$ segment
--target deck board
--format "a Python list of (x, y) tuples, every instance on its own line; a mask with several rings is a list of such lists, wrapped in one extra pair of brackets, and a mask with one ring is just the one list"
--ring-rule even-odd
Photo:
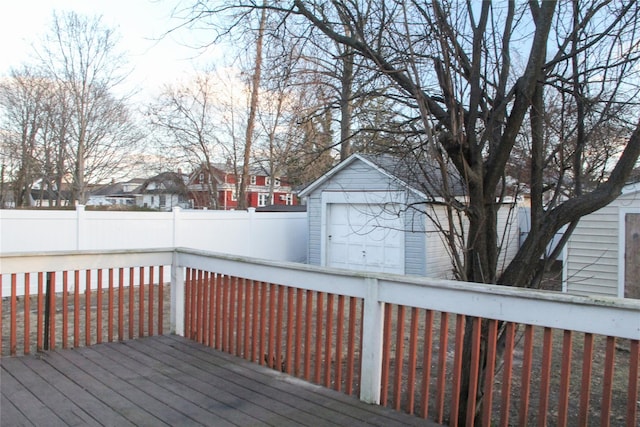
[(33, 356), (0, 359), (1, 375), (0, 426), (26, 425), (137, 425), (294, 426), (366, 426), (435, 425), (417, 418), (374, 405), (368, 405), (351, 396), (302, 381), (265, 367), (216, 351), (181, 337), (167, 335), (115, 343), (103, 344), (71, 350), (57, 350)]

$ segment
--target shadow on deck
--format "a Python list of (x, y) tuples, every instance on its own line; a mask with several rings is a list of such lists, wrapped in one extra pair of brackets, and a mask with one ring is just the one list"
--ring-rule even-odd
[(1, 359), (1, 377), (0, 426), (30, 425), (154, 425), (177, 425), (242, 426), (275, 425), (279, 426), (324, 425), (352, 426), (361, 425), (436, 425), (412, 416), (374, 405), (368, 405), (353, 397), (309, 383), (206, 347), (178, 336), (166, 335), (115, 343), (103, 344), (71, 350), (53, 351), (32, 356)]

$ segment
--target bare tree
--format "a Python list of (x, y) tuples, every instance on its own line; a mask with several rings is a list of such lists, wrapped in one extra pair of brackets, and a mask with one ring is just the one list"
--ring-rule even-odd
[(208, 206), (217, 210), (217, 188), (213, 166), (214, 159), (221, 156), (223, 145), (219, 138), (219, 127), (218, 123), (219, 109), (217, 104), (222, 98), (218, 92), (217, 79), (215, 73), (203, 73), (196, 76), (193, 81), (172, 87), (167, 85), (155, 104), (150, 106), (148, 113), (152, 126), (161, 130), (163, 135), (160, 140), (160, 144), (163, 150), (174, 154), (180, 163), (189, 164), (196, 170), (202, 168), (207, 177), (204, 185), (209, 198)]
[[(619, 195), (640, 154), (640, 128), (637, 105), (637, 79), (640, 39), (638, 28), (640, 6), (634, 1), (595, 1), (581, 2), (531, 1), (524, 5), (512, 1), (503, 4), (448, 1), (419, 2), (367, 1), (289, 1), (273, 7), (287, 22), (286, 27), (301, 38), (311, 26), (342, 47), (341, 51), (362, 58), (372, 70), (385, 77), (393, 87), (385, 94), (401, 107), (401, 114), (407, 118), (404, 129), (411, 136), (403, 147), (411, 153), (422, 148), (440, 168), (442, 186), (431, 193), (445, 200), (449, 209), (462, 215), (466, 224), (457, 276), (463, 280), (534, 288), (539, 281), (540, 260), (553, 236), (567, 224), (569, 232), (580, 218), (608, 204)], [(523, 187), (529, 188), (532, 201), (532, 230), (512, 261), (501, 271), (498, 267), (500, 246), (496, 215), (504, 197)], [(530, 171), (522, 182), (515, 182), (505, 174), (524, 138), (529, 141)], [(611, 134), (606, 125), (615, 117), (617, 138), (611, 146), (620, 154), (604, 153), (597, 143)], [(459, 178), (464, 185), (465, 197), (454, 197), (446, 183)], [(459, 420), (464, 420), (469, 383), (462, 385)], [(545, 176), (562, 177), (556, 186), (544, 186)], [(552, 108), (562, 124), (556, 129), (548, 117)], [(229, 7), (266, 7), (230, 2)], [(596, 169), (589, 164), (589, 159), (599, 159)], [(478, 377), (480, 386), (483, 380), (483, 361)], [(454, 215), (447, 230), (455, 230)], [(557, 134), (553, 147), (548, 137)], [(467, 330), (467, 344), (472, 334)]]
[(4, 149), (6, 158), (11, 166), (9, 171), (13, 180), (13, 193), (16, 206), (29, 206), (31, 202), (31, 190), (34, 183), (41, 175), (42, 166), (39, 155), (43, 129), (46, 125), (48, 110), (51, 82), (31, 68), (26, 67), (20, 70), (13, 70), (10, 78), (0, 85), (0, 104), (4, 109), (3, 121)]
[(38, 53), (46, 70), (56, 81), (70, 103), (65, 119), (67, 123), (59, 126), (68, 137), (67, 150), (73, 158), (72, 166), (74, 199), (83, 204), (87, 199), (86, 185), (89, 180), (101, 180), (110, 176), (140, 139), (140, 134), (135, 131), (126, 103), (126, 98), (116, 96), (114, 90), (124, 77), (122, 71), (125, 65), (124, 57), (117, 50), (118, 39), (114, 30), (105, 27), (99, 17), (89, 18), (71, 12), (65, 15), (54, 14), (52, 27)]

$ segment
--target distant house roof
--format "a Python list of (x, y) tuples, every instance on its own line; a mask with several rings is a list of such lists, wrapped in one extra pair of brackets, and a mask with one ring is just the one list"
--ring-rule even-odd
[[(311, 193), (325, 182), (353, 163), (359, 161), (363, 162), (385, 175), (391, 180), (413, 192), (420, 197), (426, 199), (432, 199), (443, 195), (443, 176), (437, 163), (410, 156), (400, 157), (388, 154), (363, 154), (355, 153), (333, 168), (301, 191), (298, 196), (305, 197)], [(447, 195), (460, 196), (465, 195), (465, 187), (454, 169), (450, 168), (447, 175), (449, 191)]]
[(267, 205), (269, 206), (257, 207), (255, 212), (306, 212), (306, 205)]
[(179, 194), (186, 195), (188, 192), (187, 181), (188, 183), (188, 176), (180, 173), (172, 172), (163, 172), (144, 181), (144, 183), (139, 188), (138, 192), (148, 194)]

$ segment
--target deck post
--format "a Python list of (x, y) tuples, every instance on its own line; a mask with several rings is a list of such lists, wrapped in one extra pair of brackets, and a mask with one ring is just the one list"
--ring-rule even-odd
[(367, 289), (364, 301), (363, 319), (361, 373), (361, 383), (360, 400), (372, 404), (379, 404), (382, 373), (383, 335), (384, 305), (378, 298), (378, 280), (374, 278), (365, 278), (365, 285)]
[(185, 293), (185, 281), (184, 270), (178, 261), (178, 252), (174, 250), (172, 258), (171, 275), (171, 283), (170, 292), (171, 296), (170, 307), (170, 328), (172, 333), (180, 336), (184, 336), (184, 317), (185, 301), (184, 297)]

